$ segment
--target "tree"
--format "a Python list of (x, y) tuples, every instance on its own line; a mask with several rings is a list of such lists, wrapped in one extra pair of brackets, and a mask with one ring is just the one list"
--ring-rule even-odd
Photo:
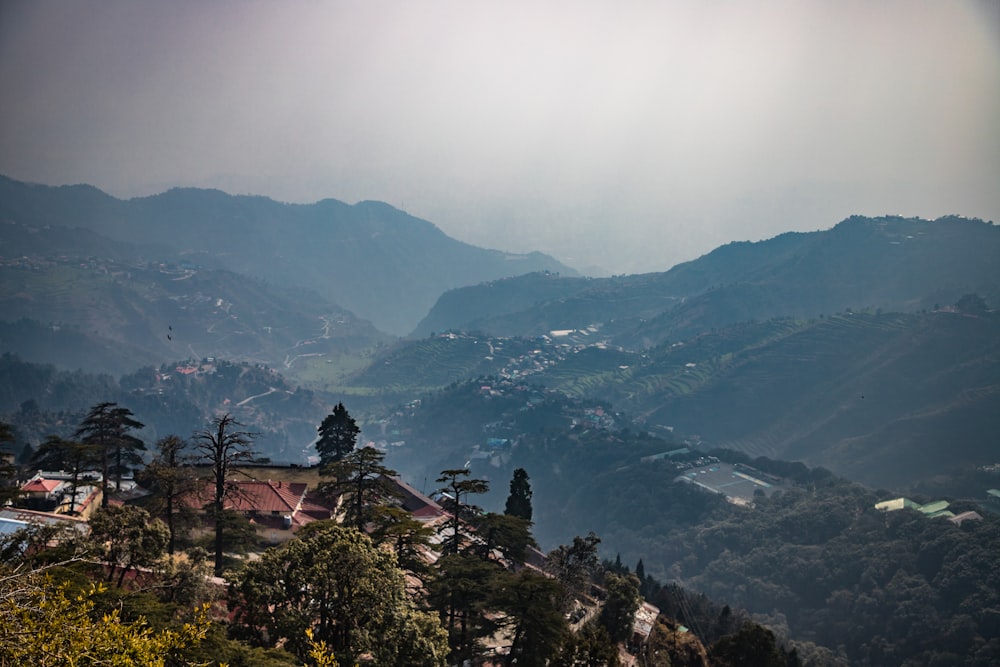
[(89, 520), (92, 541), (103, 555), (102, 558), (108, 567), (107, 581), (111, 581), (116, 571), (119, 573), (117, 584), (120, 588), (128, 572), (136, 568), (147, 568), (156, 564), (163, 556), (169, 541), (169, 533), (165, 523), (157, 519), (152, 519), (146, 510), (130, 505), (100, 508)]
[(354, 449), (360, 429), (343, 404), (339, 402), (334, 408), (331, 414), (326, 417), (317, 429), (319, 437), (316, 443), (316, 448), (320, 458), (320, 465), (325, 466), (332, 462), (339, 461)]
[(373, 447), (365, 447), (348, 452), (343, 458), (331, 462), (321, 468), (320, 474), (325, 477), (332, 477), (334, 481), (322, 484), (321, 491), (327, 495), (342, 494), (349, 494), (345, 516), (345, 521), (362, 532), (375, 515), (374, 508), (380, 501), (391, 494), (391, 489), (385, 482), (384, 478), (395, 476), (397, 472), (382, 465), (386, 454)]
[(191, 468), (186, 465), (184, 454), (187, 443), (177, 436), (171, 435), (160, 439), (156, 444), (157, 453), (141, 474), (140, 480), (152, 491), (152, 508), (155, 514), (163, 516), (169, 532), (168, 554), (174, 554), (178, 535), (181, 531), (181, 526), (191, 519), (191, 508), (181, 500), (195, 491), (197, 485)]
[(592, 579), (600, 569), (600, 562), (597, 552), (597, 546), (601, 540), (591, 531), (586, 537), (582, 538), (578, 536), (574, 537), (572, 545), (561, 545), (549, 553), (546, 562), (546, 569), (562, 583), (565, 589), (565, 595), (563, 603), (563, 611), (568, 611), (574, 598), (585, 593)]
[(460, 664), (465, 660), (471, 660), (481, 655), (481, 639), (494, 633), (497, 628), (496, 617), (490, 613), (496, 606), (497, 579), (506, 573), (496, 564), (469, 553), (443, 555), (437, 562), (437, 573), (429, 585), (429, 602), (440, 613), (442, 623), (447, 630), (451, 649), (449, 664)]
[(426, 580), (429, 569), (423, 553), (436, 548), (431, 541), (434, 534), (434, 528), (414, 518), (412, 514), (401, 508), (390, 505), (377, 507), (374, 519), (374, 529), (371, 535), (374, 542), (380, 546), (388, 546), (395, 553), (399, 566), (422, 581)]
[(509, 495), (506, 501), (505, 509), (504, 513), (522, 518), (530, 523), (532, 519), (532, 503), (531, 505), (532, 492), (527, 473), (524, 468), (519, 468), (514, 471), (509, 488)]
[(99, 461), (100, 454), (95, 446), (87, 443), (64, 439), (51, 434), (39, 447), (32, 459), (32, 465), (51, 470), (68, 470), (71, 476), (70, 481), (70, 501), (69, 514), (75, 514), (77, 495), (83, 473), (88, 470)]
[(635, 575), (629, 574), (623, 576), (612, 573), (607, 573), (604, 581), (606, 593), (606, 599), (600, 614), (600, 622), (607, 630), (613, 642), (625, 642), (631, 637), (636, 612), (640, 606), (639, 581)]
[(709, 656), (713, 665), (724, 667), (785, 667), (787, 659), (778, 646), (774, 633), (770, 629), (748, 621), (738, 633), (723, 637), (709, 648)]
[(678, 626), (667, 620), (662, 613), (656, 620), (646, 641), (640, 649), (640, 664), (646, 667), (670, 667), (674, 665), (686, 665), (702, 667), (709, 665), (707, 653), (701, 642), (691, 632), (681, 631), (682, 626)]
[(980, 295), (973, 293), (963, 295), (956, 303), (955, 307), (957, 311), (962, 313), (980, 316), (985, 316), (989, 311), (986, 301)]
[(14, 455), (12, 449), (14, 442), (14, 435), (8, 423), (0, 422), (0, 507), (20, 496), (21, 492), (16, 483), (17, 468), (13, 463)]
[(528, 547), (537, 545), (530, 531), (530, 524), (524, 519), (514, 515), (491, 513), (485, 513), (472, 518), (471, 522), (475, 528), (477, 538), (469, 548), (483, 559), (492, 559), (495, 551), (499, 551), (509, 563), (522, 564), (525, 560)]
[(481, 479), (463, 479), (471, 475), (471, 471), (467, 468), (443, 470), (436, 482), (447, 484), (443, 490), (450, 493), (450, 501), (446, 503), (446, 508), (451, 511), (452, 517), (449, 523), (452, 532), (442, 541), (442, 552), (446, 554), (458, 554), (462, 543), (462, 522), (478, 511), (477, 507), (462, 503), (462, 498), (472, 494), (480, 494), (488, 491), (488, 481)]
[(568, 630), (568, 624), (561, 610), (562, 588), (558, 581), (525, 568), (516, 574), (504, 577), (497, 593), (497, 607), (505, 613), (505, 620), (512, 630), (511, 647), (506, 661), (507, 665), (545, 667), (558, 651)]
[[(341, 664), (354, 664), (364, 654), (369, 654), (378, 665), (424, 665), (436, 667), (443, 665), (447, 648), (442, 629), (425, 614), (416, 613), (407, 598), (403, 574), (391, 553), (378, 549), (364, 533), (327, 521), (313, 522), (301, 530), (297, 538), (266, 551), (259, 560), (252, 561), (231, 579), (230, 600), (238, 630), (260, 646), (284, 642), (287, 649), (304, 659), (310, 651), (307, 631), (311, 631), (314, 641), (326, 643)], [(421, 661), (412, 662), (412, 646), (423, 646)]]
[(211, 465), (213, 492), (211, 507), (212, 516), (215, 524), (215, 541), (214, 570), (215, 576), (221, 576), (223, 569), (223, 551), (225, 524), (223, 520), (226, 500), (239, 492), (239, 488), (230, 478), (231, 473), (238, 464), (260, 461), (252, 447), (256, 434), (238, 429), (243, 425), (228, 413), (212, 420), (212, 428), (197, 432), (194, 436), (195, 449), (200, 453), (200, 458)]
[(55, 667), (65, 665), (81, 667), (96, 667), (104, 665), (141, 665), (149, 667), (178, 667), (191, 664), (182, 657), (183, 650), (199, 642), (207, 633), (210, 622), (204, 609), (196, 613), (194, 620), (176, 628), (154, 631), (143, 619), (130, 623), (123, 620), (118, 609), (99, 615), (94, 613), (94, 599), (101, 591), (101, 587), (93, 587), (77, 595), (71, 594), (67, 586), (34, 572), (12, 573), (8, 570), (0, 570), (0, 665), (32, 665), (38, 667)]
[(112, 402), (101, 402), (91, 408), (74, 434), (81, 442), (95, 446), (100, 456), (102, 479), (102, 507), (107, 507), (109, 500), (108, 487), (109, 473), (114, 473), (116, 484), (116, 490), (120, 490), (122, 474), (142, 461), (137, 452), (145, 449), (142, 440), (132, 435), (131, 431), (143, 428), (143, 424), (134, 419), (131, 411)]
[(576, 633), (568, 634), (559, 654), (550, 664), (554, 667), (619, 667), (619, 652), (617, 646), (611, 641), (605, 628), (601, 625), (592, 621), (586, 624)]

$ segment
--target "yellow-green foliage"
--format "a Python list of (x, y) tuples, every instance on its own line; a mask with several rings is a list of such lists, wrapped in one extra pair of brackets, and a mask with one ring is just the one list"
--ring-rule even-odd
[[(181, 650), (201, 640), (207, 631), (209, 623), (206, 609), (199, 610), (194, 621), (177, 627), (154, 632), (143, 619), (131, 623), (123, 622), (117, 609), (98, 618), (92, 615), (95, 597), (103, 588), (94, 586), (76, 595), (71, 594), (67, 585), (56, 584), (52, 579), (30, 574), (22, 575), (9, 573), (0, 579), (0, 667), (30, 666), (41, 667), (162, 667)], [(169, 664), (191, 664), (172, 660)]]

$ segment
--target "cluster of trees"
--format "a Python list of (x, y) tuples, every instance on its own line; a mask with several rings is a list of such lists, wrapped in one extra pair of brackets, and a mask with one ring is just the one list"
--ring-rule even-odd
[[(245, 523), (225, 506), (240, 491), (232, 479), (234, 467), (242, 464), (262, 461), (253, 448), (255, 435), (247, 431), (230, 413), (214, 418), (209, 428), (196, 432), (189, 443), (173, 434), (157, 441), (152, 459), (145, 467), (141, 454), (147, 448), (136, 433), (145, 426), (136, 420), (131, 410), (112, 402), (100, 402), (91, 408), (70, 439), (50, 434), (39, 446), (28, 463), (32, 468), (66, 472), (70, 475), (68, 513), (72, 515), (78, 512), (77, 500), (79, 487), (84, 483), (88, 472), (100, 472), (101, 508), (108, 509), (113, 483), (115, 492), (120, 490), (123, 477), (136, 471), (139, 480), (153, 492), (150, 508), (165, 518), (168, 552), (174, 553), (179, 535), (186, 533), (196, 516), (191, 501), (201, 483), (192, 467), (197, 463), (208, 467), (212, 486), (211, 502), (203, 509), (214, 530), (214, 559), (216, 576), (221, 576), (224, 565), (224, 547), (227, 542), (227, 531), (247, 533)], [(0, 427), (0, 439), (9, 445), (14, 441), (10, 427), (3, 423)], [(16, 469), (9, 465), (0, 470), (8, 482), (13, 480)], [(19, 492), (9, 484), (0, 484), (7, 496), (16, 497)]]
[[(990, 664), (1000, 659), (996, 609), (1000, 607), (1000, 580), (994, 560), (1000, 546), (1000, 519), (968, 501), (952, 501), (951, 511), (979, 510), (983, 518), (956, 525), (944, 518), (931, 519), (911, 509), (882, 514), (873, 505), (889, 496), (843, 480), (824, 470), (759, 458), (751, 462), (757, 469), (795, 481), (792, 487), (770, 497), (756, 497), (754, 508), (739, 507), (685, 485), (653, 485), (659, 472), (654, 464), (597, 477), (591, 497), (573, 499), (574, 507), (555, 509), (574, 514), (585, 501), (594, 525), (623, 553), (642, 557), (643, 593), (669, 615), (689, 621), (672, 588), (657, 589), (652, 577), (684, 582), (685, 586), (754, 613), (782, 636), (795, 638), (801, 656), (816, 655), (850, 664), (933, 664), (966, 665)], [(719, 617), (716, 613), (696, 614), (706, 644), (715, 640), (711, 629)], [(715, 452), (733, 461), (750, 461), (734, 453)], [(930, 501), (935, 497), (914, 496), (915, 500)]]
[[(494, 651), (498, 637), (505, 637), (507, 665), (590, 664), (583, 656), (607, 656), (606, 664), (616, 664), (615, 643), (628, 639), (639, 598), (636, 577), (604, 572), (597, 557), (598, 539), (592, 535), (553, 551), (545, 572), (523, 565), (533, 551), (536, 564), (544, 562), (531, 534), (532, 489), (524, 469), (513, 475), (505, 514), (484, 512), (471, 501), (489, 488), (485, 480), (473, 478), (467, 468), (443, 470), (438, 480), (451, 518), (436, 531), (416, 520), (396, 504), (385, 478), (396, 474), (383, 464), (384, 452), (355, 445), (359, 429), (342, 404), (320, 425), (321, 491), (339, 499), (342, 521), (317, 521), (303, 528), (294, 538), (245, 563), (234, 564), (222, 558), (228, 523), (224, 520), (235, 465), (254, 460), (253, 436), (228, 414), (217, 418), (188, 442), (174, 435), (158, 440), (152, 460), (137, 475), (152, 493), (147, 509), (131, 505), (101, 507), (91, 516), (89, 536), (47, 528), (20, 532), (0, 542), (0, 612), (14, 618), (13, 608), (36, 597), (51, 601), (51, 607), (29, 606), (31, 612), (17, 617), (23, 629), (49, 625), (70, 639), (54, 651), (66, 661), (89, 651), (96, 657), (101, 651), (157, 655), (157, 660), (135, 664), (194, 664), (206, 655), (226, 656), (230, 664), (318, 664), (441, 665), (482, 658)], [(143, 427), (126, 409), (109, 402), (95, 405), (79, 428), (79, 440), (54, 439), (37, 454), (64, 463), (83, 451), (79, 469), (107, 468), (106, 487), (134, 461), (129, 454), (141, 451), (141, 441), (133, 434)], [(181, 501), (196, 482), (214, 488), (206, 513), (214, 522), (214, 555), (196, 546), (179, 553), (190, 504)], [(585, 631), (571, 632), (566, 616), (592, 595), (595, 582), (606, 587), (605, 611), (588, 619)], [(48, 649), (40, 645), (8, 646), (19, 631), (2, 630), (0, 664), (32, 662)], [(222, 596), (232, 616), (227, 622), (209, 620), (202, 606)], [(196, 459), (208, 464), (208, 481), (195, 482), (190, 463)], [(62, 624), (52, 620), (66, 604), (77, 603), (77, 611)], [(229, 581), (225, 592), (208, 582), (212, 573)], [(97, 645), (91, 646), (81, 633), (91, 632)], [(5, 428), (0, 436), (8, 445), (12, 434)], [(56, 541), (62, 545), (56, 550), (39, 548)]]
[[(355, 536), (370, 533), (371, 539), (421, 583), (424, 609), (439, 623), (449, 664), (479, 659), (491, 652), (490, 639), (503, 632), (510, 640), (506, 664), (545, 665), (559, 656), (574, 665), (572, 655), (588, 651), (615, 655), (614, 643), (630, 638), (632, 618), (639, 604), (638, 581), (612, 574), (607, 607), (615, 613), (598, 617), (586, 643), (571, 634), (566, 616), (579, 598), (590, 596), (589, 585), (604, 578), (597, 552), (598, 539), (593, 535), (557, 549), (544, 560), (531, 533), (532, 489), (525, 469), (514, 471), (504, 513), (485, 512), (471, 500), (489, 490), (488, 481), (472, 477), (469, 468), (449, 468), (440, 472), (441, 502), (451, 515), (436, 533), (395, 506), (385, 478), (397, 474), (383, 464), (385, 453), (370, 447), (355, 447), (359, 428), (340, 403), (318, 428), (317, 448), (321, 461), (322, 491), (342, 498), (343, 526), (353, 527)], [(277, 610), (256, 622), (271, 638), (285, 624), (275, 616), (284, 616), (281, 591), (271, 591), (269, 597), (259, 598), (246, 608)], [(289, 579), (274, 570), (302, 560), (290, 551), (278, 554), (266, 574), (244, 569), (252, 584), (242, 579), (240, 585), (256, 592), (264, 581)], [(373, 623), (393, 622), (395, 630), (382, 629), (384, 638), (400, 632), (413, 636), (413, 631), (402, 630), (397, 616), (383, 616), (372, 607)], [(523, 566), (532, 550), (547, 563), (548, 573)], [(344, 638), (327, 633), (316, 635), (333, 646), (344, 646)], [(320, 559), (311, 555), (304, 559), (312, 565)], [(379, 584), (391, 592), (399, 584)], [(435, 559), (425, 558), (432, 549), (439, 552)], [(299, 583), (290, 584), (301, 590), (314, 590)], [(437, 664), (414, 661), (406, 664)], [(386, 601), (394, 599), (387, 591)]]
[[(599, 538), (591, 532), (542, 555), (532, 535), (534, 490), (524, 468), (513, 470), (503, 514), (483, 511), (476, 503), (490, 487), (467, 468), (446, 468), (439, 475), (440, 501), (451, 515), (434, 529), (403, 511), (385, 480), (396, 473), (384, 465), (384, 452), (356, 445), (359, 428), (341, 404), (319, 427), (321, 491), (338, 500), (341, 521), (317, 521), (300, 530), (294, 538), (243, 563), (224, 559), (224, 552), (246, 520), (225, 511), (235, 466), (255, 459), (254, 436), (229, 415), (222, 415), (188, 441), (172, 435), (160, 439), (138, 478), (152, 493), (145, 509), (130, 505), (102, 507), (92, 516), (90, 536), (62, 535), (60, 549), (42, 550), (55, 536), (36, 529), (0, 541), (0, 615), (37, 596), (54, 601), (51, 609), (36, 604), (20, 622), (26, 629), (52, 622), (50, 612), (65, 600), (77, 602), (87, 620), (68, 616), (67, 637), (82, 628), (110, 650), (156, 652), (171, 666), (218, 660), (233, 665), (325, 664), (440, 665), (492, 658), (512, 665), (617, 665), (618, 645), (631, 639), (633, 618), (644, 596), (695, 628), (710, 650), (669, 623), (658, 623), (646, 647), (633, 647), (649, 665), (746, 664), (747, 656), (766, 656), (758, 664), (795, 665), (795, 656), (779, 649), (774, 636), (737, 613), (715, 609), (673, 587), (661, 587), (640, 564), (635, 571), (598, 559)], [(118, 466), (127, 467), (134, 435), (141, 427), (126, 409), (106, 402), (95, 406), (79, 432), (95, 466), (107, 461), (109, 485)], [(194, 458), (203, 461), (212, 493), (206, 509), (214, 527), (205, 550), (186, 539), (190, 505), (182, 501), (196, 479), (189, 465)], [(0, 664), (30, 662), (31, 653), (3, 647)], [(202, 606), (223, 599), (230, 615), (210, 620)], [(225, 576), (227, 587), (210, 584), (209, 574)], [(10, 443), (10, 431), (0, 430), (0, 441)], [(14, 640), (1, 629), (0, 644)]]

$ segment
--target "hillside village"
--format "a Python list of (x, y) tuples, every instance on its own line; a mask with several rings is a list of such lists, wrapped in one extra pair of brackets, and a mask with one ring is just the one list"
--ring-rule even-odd
[[(564, 619), (569, 636), (585, 634), (607, 622), (610, 605), (625, 604), (612, 628), (627, 622), (628, 632), (614, 630), (615, 651), (605, 664), (638, 665), (654, 630), (701, 657), (691, 664), (707, 665), (707, 653), (679, 622), (657, 620), (659, 609), (638, 597), (638, 580), (628, 584), (627, 571), (598, 568), (594, 536), (546, 554), (531, 545), (530, 522), (514, 516), (484, 514), (469, 502), (484, 483), (470, 478), (468, 468), (441, 472), (447, 482), (434, 497), (425, 495), (378, 464), (385, 455), (370, 447), (348, 451), (343, 460), (348, 471), (356, 462), (365, 470), (352, 479), (327, 477), (327, 468), (234, 467), (227, 476), (223, 505), (226, 516), (227, 551), (216, 564), (215, 576), (202, 574), (221, 606), (214, 614), (216, 622), (225, 623), (227, 587), (237, 586), (238, 572), (269, 553), (313, 534), (323, 525), (358, 526), (388, 553), (395, 553), (405, 572), (411, 603), (433, 598), (438, 585), (432, 571), (455, 566), (457, 558), (471, 558), (521, 581), (551, 581), (553, 593), (565, 586)], [(43, 550), (36, 547), (16, 558), (29, 558), (29, 566), (49, 550), (83, 549), (82, 564), (91, 563), (126, 590), (147, 584), (184, 561), (180, 551), (174, 553), (174, 527), (170, 533), (170, 554), (149, 543), (141, 557), (129, 539), (155, 540), (161, 515), (173, 524), (184, 514), (193, 544), (209, 543), (221, 528), (210, 509), (219, 499), (207, 468), (179, 468), (183, 489), (173, 495), (173, 510), (156, 501), (164, 494), (162, 473), (181, 485), (181, 479), (154, 462), (138, 473), (105, 477), (99, 469), (80, 467), (68, 472), (39, 470), (24, 482), (0, 511), (0, 541), (6, 545), (28, 544), (39, 531), (47, 531)], [(525, 657), (525, 624), (500, 606), (477, 622), (490, 629), (471, 645), (460, 639), (453, 651), (468, 651), (475, 665), (507, 665), (515, 654)], [(97, 536), (112, 515), (121, 537)], [(390, 525), (407, 528), (386, 542), (384, 530)], [(389, 508), (393, 523), (382, 526), (378, 507)], [(374, 664), (364, 652), (355, 655), (363, 664)], [(590, 412), (586, 417), (598, 423), (603, 415)], [(240, 607), (229, 607), (228, 614), (244, 614)], [(443, 654), (425, 664), (443, 664)], [(530, 516), (530, 487), (524, 490)], [(624, 599), (616, 587), (626, 584)], [(223, 419), (220, 429), (231, 424)]]

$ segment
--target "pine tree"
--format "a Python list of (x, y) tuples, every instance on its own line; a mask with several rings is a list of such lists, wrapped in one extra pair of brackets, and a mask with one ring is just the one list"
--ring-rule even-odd
[(321, 487), (321, 491), (328, 496), (336, 493), (349, 494), (345, 516), (345, 522), (355, 527), (360, 531), (364, 531), (366, 524), (373, 520), (375, 516), (374, 508), (381, 498), (386, 498), (391, 492), (384, 478), (398, 474), (382, 464), (386, 454), (373, 447), (364, 447), (350, 452), (341, 459), (321, 467), (320, 474), (325, 477), (332, 477), (334, 481), (325, 483)]
[(191, 510), (181, 500), (195, 490), (196, 484), (191, 468), (186, 463), (184, 451), (188, 443), (176, 436), (171, 435), (160, 439), (156, 444), (157, 454), (141, 473), (141, 482), (152, 491), (152, 503), (153, 511), (164, 519), (169, 531), (168, 553), (172, 555), (175, 551), (176, 541), (182, 523), (190, 519)]
[(463, 504), (462, 499), (471, 494), (479, 494), (486, 493), (490, 487), (485, 479), (463, 479), (471, 475), (471, 471), (467, 468), (443, 470), (437, 482), (446, 484), (445, 490), (450, 493), (451, 499), (446, 505), (446, 509), (452, 512), (452, 517), (448, 524), (452, 529), (452, 533), (442, 541), (442, 551), (446, 554), (458, 554), (462, 541), (462, 529), (463, 521), (477, 512), (478, 508), (467, 503)]
[(92, 407), (73, 435), (83, 443), (95, 446), (100, 456), (102, 479), (102, 507), (107, 507), (109, 500), (108, 487), (109, 473), (113, 473), (116, 481), (116, 490), (120, 490), (122, 474), (141, 461), (141, 457), (136, 452), (146, 449), (142, 440), (132, 435), (131, 431), (144, 428), (143, 424), (134, 419), (131, 411), (113, 402), (102, 402)]
[(360, 430), (355, 421), (350, 415), (341, 401), (324, 420), (317, 429), (319, 437), (315, 445), (320, 458), (320, 465), (325, 466), (333, 462), (341, 460), (354, 449)]
[(519, 468), (514, 471), (509, 488), (509, 495), (506, 502), (504, 514), (516, 516), (531, 522), (533, 511), (531, 501), (532, 493), (527, 472), (523, 468)]

